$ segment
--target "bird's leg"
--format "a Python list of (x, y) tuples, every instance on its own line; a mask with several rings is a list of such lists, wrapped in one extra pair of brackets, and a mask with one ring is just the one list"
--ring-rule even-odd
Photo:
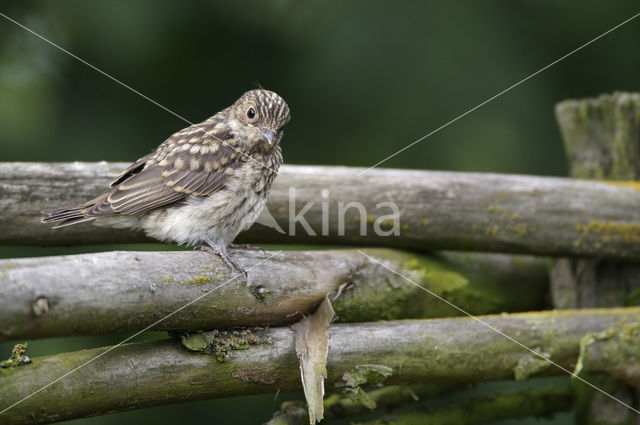
[(235, 262), (230, 259), (226, 252), (225, 248), (208, 239), (203, 240), (205, 243), (201, 245), (201, 250), (218, 255), (233, 271), (237, 271), (243, 273), (245, 277), (249, 277), (247, 271), (240, 267)]
[(231, 243), (228, 247), (232, 249), (238, 249), (242, 250), (255, 251), (265, 254), (265, 250), (259, 247), (250, 245), (248, 244), (235, 244)]

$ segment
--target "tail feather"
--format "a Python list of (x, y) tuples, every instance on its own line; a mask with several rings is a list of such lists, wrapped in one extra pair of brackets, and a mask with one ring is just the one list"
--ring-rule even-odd
[(67, 207), (46, 211), (42, 211), (43, 215), (41, 219), (41, 223), (52, 223), (61, 222), (52, 228), (59, 228), (86, 221), (93, 220), (95, 217), (86, 218), (85, 213), (86, 209), (82, 206), (77, 206), (75, 207)]
[(52, 223), (61, 222), (52, 228), (59, 228), (93, 220), (97, 217), (93, 216), (89, 216), (88, 214), (96, 203), (103, 200), (104, 196), (99, 197), (82, 205), (40, 211), (44, 215), (40, 218), (42, 223)]

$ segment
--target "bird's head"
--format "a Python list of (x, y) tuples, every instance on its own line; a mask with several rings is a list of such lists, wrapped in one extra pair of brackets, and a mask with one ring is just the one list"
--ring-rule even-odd
[(284, 126), (290, 121), (290, 111), (286, 102), (276, 93), (268, 90), (258, 89), (246, 92), (230, 107), (231, 117), (231, 125), (237, 138), (245, 141), (252, 146), (259, 144), (269, 150), (278, 145), (282, 137)]

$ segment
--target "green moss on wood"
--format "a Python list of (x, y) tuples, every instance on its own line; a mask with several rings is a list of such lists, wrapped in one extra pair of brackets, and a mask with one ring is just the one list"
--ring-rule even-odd
[(640, 388), (640, 323), (624, 323), (604, 331), (585, 335), (580, 342), (580, 355), (575, 370), (575, 374), (609, 373), (632, 386)]
[(372, 397), (361, 387), (366, 386), (371, 386), (380, 384), (393, 374), (393, 369), (383, 365), (364, 364), (362, 365), (356, 365), (356, 367), (344, 373), (341, 378), (337, 380), (334, 384), (336, 388), (353, 401), (362, 405), (372, 410), (376, 408), (376, 403)]
[(435, 407), (428, 405), (417, 405), (411, 410), (398, 410), (386, 415), (379, 419), (357, 424), (364, 425), (414, 425), (424, 424), (455, 425), (483, 423), (497, 421), (503, 419), (522, 418), (532, 416), (543, 416), (550, 415), (556, 412), (570, 410), (572, 406), (573, 398), (572, 390), (569, 384), (541, 388), (474, 398), (458, 402)]
[[(369, 249), (368, 254), (386, 263), (422, 287), (473, 314), (490, 314), (508, 310), (515, 311), (533, 310), (544, 305), (548, 280), (545, 268), (528, 260), (519, 262), (517, 258), (511, 257), (508, 271), (496, 269), (496, 263), (486, 255), (478, 254), (441, 253), (428, 256), (391, 250)], [(346, 282), (348, 289), (333, 303), (338, 321), (348, 322), (453, 316), (463, 314), (432, 295), (425, 294), (423, 290), (399, 276), (381, 267), (365, 267), (347, 276)], [(526, 288), (531, 297), (523, 297), (518, 285)]]
[(250, 345), (265, 344), (271, 344), (272, 340), (268, 332), (265, 328), (257, 327), (251, 328), (235, 329), (227, 331), (215, 330), (203, 332), (184, 333), (180, 334), (180, 341), (184, 347), (191, 351), (214, 354), (219, 362), (223, 362), (227, 361), (232, 350), (243, 350), (248, 349)]
[(551, 358), (551, 355), (547, 353), (540, 353), (545, 358), (543, 358), (532, 353), (527, 353), (520, 358), (514, 370), (514, 376), (516, 380), (525, 380), (530, 378), (549, 369), (551, 365), (547, 359)]

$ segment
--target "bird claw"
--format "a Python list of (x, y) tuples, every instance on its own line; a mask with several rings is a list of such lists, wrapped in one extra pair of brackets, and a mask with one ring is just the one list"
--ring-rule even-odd
[(232, 260), (229, 257), (224, 250), (220, 249), (220, 247), (212, 243), (208, 243), (205, 245), (204, 243), (201, 247), (201, 250), (214, 254), (218, 255), (232, 271), (243, 273), (245, 276), (245, 278), (248, 278), (248, 272)]

